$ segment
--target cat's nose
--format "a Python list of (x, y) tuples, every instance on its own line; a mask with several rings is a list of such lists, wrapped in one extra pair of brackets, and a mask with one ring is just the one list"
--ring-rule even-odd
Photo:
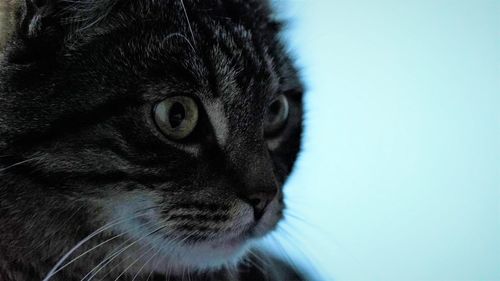
[(260, 219), (263, 215), (265, 213), (266, 209), (269, 204), (274, 198), (276, 194), (275, 192), (257, 192), (255, 193), (249, 194), (247, 198), (248, 203), (253, 207), (254, 213), (254, 217), (256, 221), (260, 220)]

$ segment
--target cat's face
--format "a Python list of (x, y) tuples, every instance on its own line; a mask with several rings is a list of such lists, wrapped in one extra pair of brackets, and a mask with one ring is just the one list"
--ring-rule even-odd
[[(0, 77), (2, 81), (1, 106), (2, 154), (11, 156), (2, 159), (4, 167), (18, 160), (33, 159), (11, 169), (14, 174), (7, 176), (11, 181), (24, 176), (23, 190), (54, 198), (55, 205), (46, 206), (48, 200), (40, 200), (37, 208), (66, 213), (82, 207), (88, 216), (81, 224), (84, 229), (97, 229), (105, 224), (107, 237), (118, 235), (136, 244), (131, 246), (137, 252), (126, 254), (134, 257), (148, 252), (157, 252), (158, 264), (168, 264), (173, 267), (213, 268), (234, 261), (244, 254), (251, 241), (270, 232), (283, 216), (283, 184), (290, 173), (300, 147), (302, 111), (302, 90), (295, 71), (278, 40), (276, 32), (270, 26), (266, 34), (246, 22), (235, 19), (220, 19), (189, 6), (190, 26), (181, 10), (169, 16), (132, 21), (130, 17), (123, 20), (111, 19), (60, 48), (53, 56), (40, 54), (27, 64), (23, 53), (14, 55), (4, 65)], [(66, 227), (77, 227), (70, 220)]]

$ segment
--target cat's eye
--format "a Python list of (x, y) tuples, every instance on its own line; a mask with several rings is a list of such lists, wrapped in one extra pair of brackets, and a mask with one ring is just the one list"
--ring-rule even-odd
[(156, 104), (154, 111), (154, 118), (157, 125), (164, 135), (169, 138), (175, 140), (180, 140), (189, 136), (194, 130), (197, 124), (199, 115), (198, 107), (196, 103), (192, 98), (185, 96), (173, 96), (175, 97), (170, 97)]
[(286, 95), (280, 95), (269, 105), (264, 122), (264, 131), (265, 135), (270, 136), (274, 135), (280, 131), (284, 126), (288, 118), (289, 112), (289, 104)]

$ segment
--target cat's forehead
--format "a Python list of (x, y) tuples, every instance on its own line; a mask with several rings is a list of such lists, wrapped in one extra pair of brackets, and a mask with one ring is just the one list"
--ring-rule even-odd
[(231, 104), (232, 100), (253, 102), (257, 100), (268, 101), (272, 99), (279, 93), (282, 82), (287, 81), (283, 75), (287, 74), (282, 72), (283, 66), (279, 64), (279, 57), (284, 54), (272, 53), (272, 48), (266, 42), (254, 41), (250, 31), (241, 26), (230, 27), (238, 32), (232, 33), (226, 28), (215, 26), (211, 34), (207, 34), (206, 37), (198, 36), (196, 41), (181, 33), (163, 32), (156, 31), (145, 39), (139, 37), (121, 47), (128, 49), (119, 51), (127, 56), (127, 61), (132, 57), (136, 58), (136, 63), (146, 65), (141, 74), (145, 79), (150, 81), (148, 85), (149, 95), (153, 99), (167, 95), (189, 93), (198, 96), (202, 101), (212, 102), (216, 100)]
[[(71, 55), (77, 54), (72, 62), (80, 65), (85, 59), (91, 72), (96, 72), (92, 65), (96, 62), (108, 65), (103, 67), (103, 72), (112, 73), (118, 70), (127, 69), (148, 82), (149, 92), (163, 95), (167, 92), (188, 93), (199, 95), (201, 99), (222, 99), (226, 104), (237, 98), (239, 102), (252, 99), (268, 100), (278, 93), (282, 82), (288, 80), (282, 70), (286, 55), (280, 47), (278, 36), (279, 28), (272, 22), (270, 12), (264, 2), (231, 0), (184, 1), (170, 0), (163, 1), (139, 0), (123, 5), (119, 5), (94, 27), (87, 28), (68, 40), (75, 42), (76, 50), (69, 48)], [(96, 55), (96, 51), (108, 54), (104, 57), (87, 59)], [(84, 52), (80, 50), (79, 44), (83, 48)], [(84, 54), (83, 60), (79, 54)]]

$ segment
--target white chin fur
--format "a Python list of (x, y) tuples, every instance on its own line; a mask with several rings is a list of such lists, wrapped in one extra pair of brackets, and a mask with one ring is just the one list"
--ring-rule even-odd
[[(186, 247), (173, 249), (166, 246), (162, 248), (155, 259), (144, 267), (144, 272), (151, 272), (180, 275), (186, 272), (200, 272), (216, 270), (225, 267), (235, 267), (247, 253), (251, 242), (246, 241), (235, 247), (223, 247), (225, 246), (215, 247), (208, 242)], [(131, 268), (129, 272), (133, 273), (137, 271)]]

